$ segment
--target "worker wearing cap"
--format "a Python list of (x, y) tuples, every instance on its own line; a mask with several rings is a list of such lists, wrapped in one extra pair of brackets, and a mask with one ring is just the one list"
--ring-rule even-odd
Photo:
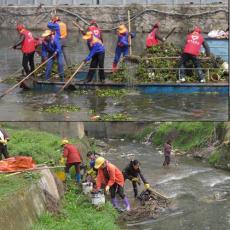
[(205, 82), (205, 77), (203, 71), (202, 71), (199, 59), (197, 57), (199, 56), (202, 45), (203, 46), (205, 50), (206, 56), (209, 57), (210, 55), (210, 50), (208, 45), (201, 34), (201, 30), (197, 25), (192, 32), (187, 35), (186, 39), (186, 43), (184, 47), (183, 53), (182, 53), (179, 65), (179, 82), (185, 82), (185, 77), (184, 79), (185, 73), (185, 65), (190, 59), (193, 63), (200, 82)]
[[(44, 61), (51, 57), (53, 55), (55, 55), (55, 58), (57, 58), (58, 66), (58, 72), (63, 82), (64, 80), (64, 71), (63, 56), (61, 47), (57, 37), (54, 36), (50, 30), (46, 30), (42, 35), (42, 36), (44, 39), (42, 43), (42, 60)], [(47, 63), (45, 72), (45, 76), (46, 80), (49, 80), (52, 69), (54, 58), (51, 58)]]
[(7, 148), (7, 142), (9, 141), (9, 137), (7, 133), (2, 129), (0, 129), (0, 160), (2, 160), (2, 156), (3, 154), (4, 158), (8, 158), (9, 156)]
[(150, 186), (147, 182), (142, 173), (140, 168), (140, 164), (139, 161), (135, 160), (131, 160), (129, 164), (122, 172), (125, 180), (128, 179), (132, 182), (134, 194), (135, 199), (136, 198), (138, 194), (138, 188), (137, 184), (141, 185), (140, 184), (140, 177), (142, 181), (143, 181), (145, 189), (148, 189)]
[[(112, 67), (113, 71), (113, 72), (117, 70), (117, 65), (120, 59), (121, 55), (126, 56), (128, 56), (129, 52), (129, 34), (128, 30), (124, 24), (123, 24), (119, 26), (117, 32), (118, 36), (117, 47), (116, 45), (115, 55)], [(134, 38), (135, 34), (130, 32), (131, 38)]]
[(63, 22), (61, 20), (59, 16), (56, 15), (52, 17), (51, 22), (48, 22), (47, 26), (53, 33), (54, 31), (55, 36), (58, 40), (59, 37), (61, 45), (64, 58), (67, 65), (68, 66), (70, 65), (70, 61), (66, 52), (67, 42), (67, 38), (68, 34), (67, 25)]
[(158, 22), (156, 23), (152, 26), (152, 27), (151, 31), (149, 33), (146, 38), (146, 48), (152, 48), (150, 47), (155, 46), (159, 44), (159, 41), (164, 42), (166, 39), (162, 37), (161, 36), (159, 32), (160, 23)]
[(35, 43), (35, 39), (33, 37), (32, 33), (28, 30), (26, 29), (24, 25), (20, 24), (15, 27), (20, 35), (20, 38), (18, 42), (12, 47), (15, 49), (20, 46), (21, 50), (23, 54), (22, 65), (26, 74), (27, 75), (33, 71), (34, 71), (35, 66), (34, 63)]
[(67, 139), (63, 139), (61, 145), (62, 147), (63, 145), (63, 157), (67, 158), (66, 159), (65, 172), (66, 173), (68, 178), (70, 178), (70, 168), (73, 166), (75, 166), (76, 176), (76, 182), (79, 183), (81, 182), (80, 166), (83, 161), (83, 159), (80, 153), (76, 147), (74, 145), (70, 144), (68, 140)]
[(105, 193), (110, 192), (112, 203), (115, 208), (119, 208), (118, 203), (116, 198), (116, 194), (117, 192), (124, 202), (127, 211), (131, 210), (130, 209), (130, 205), (127, 197), (125, 196), (124, 191), (124, 178), (122, 173), (116, 166), (112, 164), (104, 158), (102, 157), (100, 157), (96, 158), (96, 159), (94, 168), (98, 170), (98, 172), (96, 180), (96, 185), (97, 189), (101, 189), (102, 183), (105, 184)]
[(83, 39), (88, 41), (89, 45), (90, 52), (89, 55), (85, 58), (84, 62), (87, 62), (91, 60), (90, 67), (87, 77), (87, 78), (84, 83), (86, 83), (91, 82), (96, 71), (96, 69), (99, 65), (99, 74), (100, 80), (103, 84), (105, 80), (104, 67), (105, 49), (103, 44), (101, 40), (95, 37), (92, 32), (88, 31), (84, 36), (83, 34)]

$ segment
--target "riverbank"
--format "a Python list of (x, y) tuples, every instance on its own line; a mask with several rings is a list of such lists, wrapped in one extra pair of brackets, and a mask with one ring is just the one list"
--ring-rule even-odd
[(196, 158), (206, 161), (214, 167), (223, 169), (230, 170), (230, 158), (229, 154), (230, 150), (230, 122), (167, 122), (163, 123), (155, 124), (150, 125), (147, 127), (140, 133), (133, 138), (141, 142), (146, 141), (146, 138), (154, 145), (162, 149), (164, 144), (168, 139), (172, 140), (173, 149), (175, 150), (176, 155), (185, 155)]
[[(39, 197), (38, 204), (42, 201), (41, 195), (36, 194), (36, 192), (40, 191), (37, 185), (41, 176), (38, 172), (29, 172), (11, 176), (1, 175), (0, 180), (0, 203), (3, 204), (0, 209), (0, 213), (4, 213), (4, 207), (6, 204), (9, 210), (13, 207), (15, 211), (19, 213), (22, 208), (21, 213), (28, 214), (20, 220), (23, 224), (22, 229), (26, 229), (33, 224), (40, 215), (40, 218), (33, 228), (34, 230), (49, 229), (64, 229), (75, 228), (76, 224), (80, 229), (119, 229), (118, 225), (115, 223), (118, 215), (109, 202), (101, 209), (97, 209), (93, 207), (90, 200), (86, 196), (82, 194), (80, 189), (73, 184), (69, 186), (64, 196), (63, 200), (60, 201), (60, 207), (58, 206), (59, 202), (48, 204), (49, 207), (44, 213), (43, 205), (46, 206), (47, 204), (39, 204), (39, 212), (32, 210), (33, 205), (30, 198), (26, 198), (28, 191), (32, 192), (34, 197)], [(30, 156), (35, 160), (36, 164), (41, 164), (54, 165), (58, 164), (61, 156), (60, 145), (61, 137), (57, 135), (46, 132), (36, 131), (34, 130), (13, 128), (9, 125), (2, 126), (10, 136), (10, 140), (8, 144), (8, 149), (11, 156), (19, 155)], [(86, 152), (91, 149), (87, 137), (80, 138), (74, 138), (69, 141), (77, 145), (83, 156), (85, 159)], [(2, 214), (1, 217), (4, 225), (6, 221), (5, 217), (9, 218), (8, 214)], [(13, 229), (18, 220), (12, 222), (9, 229)], [(17, 201), (17, 197), (21, 196), (20, 200), (24, 201), (25, 203)], [(14, 206), (9, 202), (9, 198), (15, 204)], [(29, 209), (32, 213), (31, 215), (25, 210)]]

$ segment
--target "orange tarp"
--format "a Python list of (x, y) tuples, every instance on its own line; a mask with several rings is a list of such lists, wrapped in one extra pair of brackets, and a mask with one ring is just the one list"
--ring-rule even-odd
[(11, 157), (0, 161), (0, 172), (14, 172), (26, 170), (31, 169), (35, 169), (36, 167), (35, 163), (32, 158), (32, 157), (21, 156), (17, 156), (15, 157)]

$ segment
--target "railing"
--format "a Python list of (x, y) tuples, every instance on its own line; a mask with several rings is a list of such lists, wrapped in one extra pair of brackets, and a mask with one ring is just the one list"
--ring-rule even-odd
[(50, 5), (102, 5), (114, 5), (121, 6), (119, 5), (139, 4), (145, 4), (143, 5), (152, 4), (165, 4), (169, 5), (190, 4), (200, 5), (213, 4), (228, 4), (228, 0), (0, 0), (0, 6), (3, 5), (21, 5), (21, 6), (25, 5), (38, 6), (39, 4)]

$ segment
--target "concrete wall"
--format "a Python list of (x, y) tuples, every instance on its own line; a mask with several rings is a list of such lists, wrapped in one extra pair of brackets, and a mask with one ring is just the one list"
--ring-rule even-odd
[(15, 194), (12, 194), (4, 199), (0, 201), (0, 230), (26, 230), (30, 229), (33, 224), (42, 213), (46, 210), (47, 202), (49, 202), (47, 199), (46, 194), (49, 194), (49, 197), (52, 197), (53, 201), (59, 202), (60, 198), (62, 194), (58, 190), (58, 188), (54, 178), (50, 170), (46, 169), (46, 170), (41, 171), (41, 178), (39, 182), (32, 185), (28, 188), (24, 188), (19, 191), (15, 191)]
[(208, 4), (221, 2), (227, 4), (228, 0), (220, 0), (222, 1), (214, 0), (0, 0), (0, 5), (8, 5), (12, 4), (13, 5), (38, 5), (41, 3), (47, 5), (61, 5), (65, 4), (72, 5), (117, 5), (140, 4), (169, 4), (173, 5), (178, 4), (188, 4), (192, 2), (194, 4)]
[[(136, 16), (131, 25), (133, 30), (139, 32), (145, 32), (149, 31), (153, 23), (160, 20), (161, 26), (161, 30), (166, 32), (172, 29), (172, 27), (177, 27), (176, 31), (186, 31), (194, 27), (195, 24), (200, 25), (204, 32), (208, 32), (213, 29), (218, 28), (226, 28), (228, 25), (228, 7), (221, 4), (217, 5), (206, 5), (202, 6), (190, 5), (179, 5), (175, 6), (159, 5), (133, 5), (129, 7), (115, 6), (106, 6), (102, 7), (98, 6), (61, 7), (56, 9), (58, 14), (64, 22), (68, 25), (69, 29), (73, 29), (72, 20), (76, 18), (71, 12), (79, 16), (83, 21), (80, 20), (80, 24), (84, 27), (87, 25), (82, 21), (88, 22), (92, 19), (96, 19), (101, 27), (106, 30), (110, 30), (115, 27), (117, 27), (120, 22), (127, 21), (127, 14), (128, 8), (131, 12), (131, 18)], [(28, 28), (45, 30), (48, 21), (49, 21), (54, 8), (50, 7), (45, 7), (39, 8), (26, 6), (28, 7), (0, 7), (0, 28), (15, 29), (16, 23), (24, 23)], [(69, 13), (62, 10), (69, 10)]]
[(126, 135), (131, 135), (136, 134), (152, 123), (150, 122), (86, 122), (84, 123), (85, 127), (85, 130), (88, 134), (89, 137), (102, 138), (120, 138)]

